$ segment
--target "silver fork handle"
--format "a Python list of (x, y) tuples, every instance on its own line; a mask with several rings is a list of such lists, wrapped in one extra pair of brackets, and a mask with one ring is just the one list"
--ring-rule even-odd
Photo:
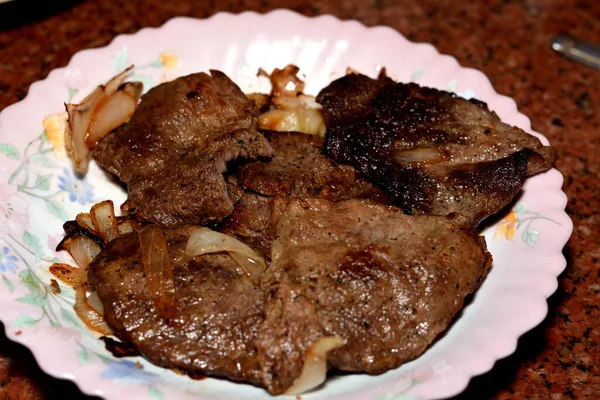
[(600, 69), (600, 46), (582, 40), (576, 39), (566, 35), (559, 35), (552, 41), (552, 48), (558, 52), (569, 58), (595, 68)]

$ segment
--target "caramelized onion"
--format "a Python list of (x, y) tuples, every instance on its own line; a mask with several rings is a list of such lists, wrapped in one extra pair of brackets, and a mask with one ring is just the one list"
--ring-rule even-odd
[(107, 243), (117, 237), (119, 233), (116, 216), (115, 217), (113, 203), (110, 199), (96, 204), (91, 208), (90, 212), (91, 218), (96, 229), (96, 230), (103, 240)]
[(62, 282), (72, 287), (81, 286), (85, 285), (87, 282), (87, 269), (81, 268), (73, 267), (67, 264), (61, 263), (54, 263), (48, 270), (58, 279)]
[(87, 297), (87, 301), (89, 305), (97, 311), (100, 315), (104, 315), (104, 306), (97, 292), (98, 291), (94, 291)]
[(325, 132), (325, 125), (320, 109), (311, 109), (300, 106), (298, 108), (289, 110), (274, 109), (261, 114), (259, 117), (259, 128), (278, 131), (297, 132), (313, 135), (318, 135), (323, 136)]
[(172, 264), (168, 253), (166, 237), (160, 227), (156, 225), (147, 225), (138, 232), (144, 269), (149, 291), (160, 316), (164, 318), (172, 318), (175, 314), (176, 310), (175, 305), (175, 288)]
[(185, 251), (186, 254), (193, 257), (211, 253), (226, 252), (240, 267), (245, 274), (257, 285), (266, 267), (263, 257), (258, 254), (248, 246), (235, 238), (219, 232), (214, 231), (205, 227), (196, 229), (192, 232), (188, 240)]
[(91, 261), (96, 255), (100, 253), (101, 249), (100, 245), (95, 241), (89, 237), (79, 232), (76, 232), (67, 236), (61, 241), (57, 247), (57, 250), (67, 250), (79, 267), (87, 272), (87, 269)]
[(67, 152), (74, 163), (75, 169), (83, 175), (87, 172), (91, 155), (90, 150), (96, 143), (100, 139), (119, 126), (128, 121), (134, 112), (142, 92), (143, 87), (141, 83), (128, 83), (121, 85), (133, 65), (113, 78), (104, 86), (100, 85), (79, 104), (65, 104), (68, 115), (68, 124), (65, 130), (65, 145)]
[(126, 218), (124, 219), (117, 219), (117, 222), (118, 234), (121, 235), (134, 232), (136, 230), (134, 227), (134, 223), (133, 225), (132, 220)]
[(89, 329), (103, 335), (112, 335), (113, 333), (109, 326), (106, 323), (102, 315), (88, 303), (88, 300), (86, 296), (86, 292), (83, 286), (74, 287), (75, 291), (75, 302), (74, 309), (77, 315)]
[(277, 105), (277, 99), (284, 97), (294, 97), (303, 92), (304, 88), (304, 82), (297, 76), (299, 72), (299, 67), (291, 64), (282, 69), (275, 68), (269, 76), (263, 69), (259, 70), (259, 75), (267, 76), (270, 79), (272, 87), (271, 94), (274, 104)]
[(394, 150), (393, 155), (394, 160), (400, 164), (423, 163), (436, 163), (448, 160), (449, 156), (442, 151), (438, 149), (432, 148), (415, 148), (417, 149), (401, 150)]
[(334, 336), (332, 337), (324, 337), (319, 339), (308, 348), (305, 355), (304, 364), (300, 375), (287, 390), (285, 394), (291, 395), (303, 393), (316, 387), (325, 381), (327, 372), (327, 353), (330, 351), (343, 345), (345, 341), (340, 337)]
[(81, 213), (76, 216), (76, 222), (83, 228), (96, 235), (98, 234), (94, 225), (91, 215), (88, 213)]

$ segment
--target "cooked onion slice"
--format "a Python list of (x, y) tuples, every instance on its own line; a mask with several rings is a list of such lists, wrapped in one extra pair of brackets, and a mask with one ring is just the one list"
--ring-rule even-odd
[(74, 309), (77, 315), (89, 329), (103, 335), (111, 335), (114, 333), (106, 323), (102, 315), (88, 303), (88, 300), (86, 296), (86, 292), (83, 286), (74, 287), (75, 291), (75, 302)]
[[(272, 108), (259, 116), (259, 128), (278, 131), (292, 131), (315, 135), (325, 135), (325, 126), (321, 111), (321, 105), (316, 102), (315, 97), (303, 94), (304, 83), (297, 75), (300, 69), (294, 65), (289, 65), (282, 69), (274, 69), (270, 76), (262, 70), (258, 73), (269, 77), (272, 87), (270, 97)], [(258, 95), (254, 95), (255, 103), (259, 104), (256, 99), (260, 99)], [(265, 108), (263, 103), (260, 109)]]
[(274, 109), (261, 114), (259, 117), (259, 128), (264, 129), (288, 132), (294, 131), (312, 135), (318, 135), (323, 136), (325, 132), (325, 124), (320, 110), (307, 108), (299, 104), (298, 108), (292, 109)]
[(119, 233), (116, 217), (114, 213), (114, 206), (112, 200), (107, 200), (96, 204), (91, 208), (90, 213), (93, 224), (96, 230), (103, 240), (107, 243), (117, 237)]
[(95, 241), (89, 237), (79, 232), (76, 232), (67, 236), (61, 241), (57, 247), (57, 251), (64, 250), (68, 251), (79, 267), (85, 270), (87, 275), (87, 269), (91, 261), (96, 255), (100, 253), (101, 249), (100, 245)]
[(432, 148), (415, 148), (417, 149), (401, 150), (393, 150), (393, 156), (394, 160), (400, 164), (425, 163), (436, 163), (448, 160), (449, 156), (442, 151), (438, 149)]
[(96, 143), (100, 139), (116, 128), (129, 120), (133, 113), (141, 96), (143, 87), (141, 83), (127, 83), (122, 85), (124, 79), (133, 66), (131, 66), (113, 78), (104, 86), (99, 86), (79, 104), (65, 104), (69, 117), (68, 124), (65, 130), (65, 145), (67, 152), (74, 163), (76, 170), (84, 175), (87, 171), (91, 155), (90, 150)]
[(147, 225), (138, 232), (144, 269), (149, 291), (160, 316), (164, 318), (170, 318), (174, 317), (176, 313), (175, 300), (175, 288), (172, 264), (168, 253), (166, 237), (160, 227), (156, 225)]
[(287, 390), (284, 394), (293, 395), (303, 393), (316, 387), (325, 381), (327, 372), (327, 353), (330, 351), (343, 345), (345, 341), (340, 337), (334, 336), (332, 337), (324, 337), (319, 339), (308, 348), (305, 355), (304, 364), (300, 375)]
[(91, 216), (89, 213), (81, 213), (76, 216), (76, 222), (83, 228), (96, 235), (98, 235)]
[(87, 269), (73, 267), (67, 264), (61, 263), (56, 263), (49, 267), (49, 271), (58, 279), (62, 282), (72, 287), (81, 286), (86, 285), (88, 276)]
[(87, 301), (89, 305), (97, 311), (100, 315), (104, 315), (104, 306), (97, 292), (98, 291), (94, 291), (87, 297)]
[(260, 278), (266, 267), (263, 257), (258, 254), (248, 246), (235, 238), (219, 232), (214, 231), (205, 227), (194, 230), (191, 234), (186, 245), (185, 253), (192, 257), (199, 256), (212, 253), (225, 252), (239, 265), (242, 270), (255, 284), (259, 283)]
[(134, 232), (136, 230), (135, 225), (135, 221), (129, 220), (131, 219), (125, 218), (121, 219), (117, 218), (117, 222), (118, 234), (121, 235)]
[(273, 99), (273, 103), (277, 106), (277, 99), (284, 97), (294, 97), (303, 92), (304, 88), (304, 82), (297, 76), (299, 72), (299, 67), (291, 64), (282, 69), (275, 68), (269, 76), (263, 69), (259, 70), (259, 74), (269, 78), (272, 86), (271, 95)]

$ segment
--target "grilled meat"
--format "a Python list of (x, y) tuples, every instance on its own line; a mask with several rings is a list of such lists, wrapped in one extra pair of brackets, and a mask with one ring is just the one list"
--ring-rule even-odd
[(553, 148), (545, 146), (535, 137), (504, 123), (480, 101), (463, 99), (453, 94), (413, 84), (397, 83), (386, 77), (372, 79), (364, 75), (350, 74), (333, 82), (319, 93), (316, 100), (322, 104), (327, 131), (324, 149), (337, 162), (351, 164), (365, 177), (388, 193), (395, 204), (410, 214), (451, 215), (460, 214), (467, 225), (476, 226), (481, 220), (503, 208), (517, 195), (525, 178), (549, 169), (556, 158), (556, 152)]

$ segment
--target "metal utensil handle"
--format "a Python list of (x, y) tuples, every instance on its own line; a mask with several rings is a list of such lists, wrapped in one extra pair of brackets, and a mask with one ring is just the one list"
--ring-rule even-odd
[(564, 35), (559, 35), (553, 40), (552, 45), (553, 49), (569, 58), (595, 68), (600, 69), (600, 46)]

